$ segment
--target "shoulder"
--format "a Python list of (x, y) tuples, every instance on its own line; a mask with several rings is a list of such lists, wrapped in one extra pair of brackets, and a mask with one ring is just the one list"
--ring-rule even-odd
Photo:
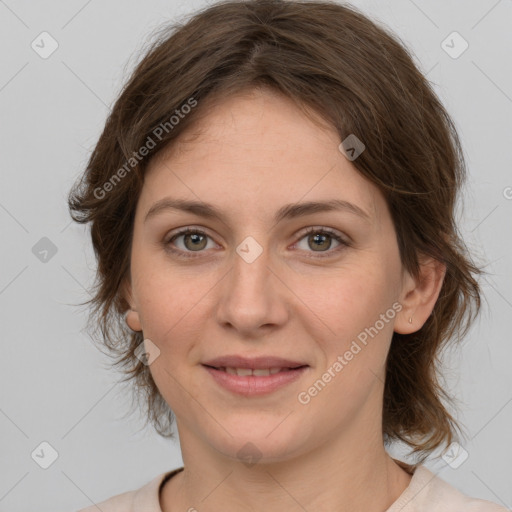
[(146, 512), (161, 512), (159, 501), (159, 489), (162, 482), (180, 470), (173, 471), (160, 474), (137, 490), (131, 490), (111, 497), (103, 501), (91, 505), (78, 511), (79, 512), (98, 512), (99, 509), (103, 512), (133, 512), (143, 510)]
[[(401, 508), (396, 509), (405, 512), (458, 512), (462, 511), (467, 512), (511, 512), (506, 508), (490, 501), (469, 497), (432, 472), (424, 466), (417, 467), (409, 486), (398, 501)], [(392, 507), (388, 512), (393, 512), (396, 510)]]

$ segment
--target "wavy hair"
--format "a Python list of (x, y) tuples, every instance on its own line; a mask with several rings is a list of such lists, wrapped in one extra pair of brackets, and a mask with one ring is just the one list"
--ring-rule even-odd
[[(382, 426), (384, 441), (403, 440), (422, 461), (443, 443), (450, 444), (460, 427), (446, 408), (455, 401), (440, 384), (440, 351), (451, 341), (462, 340), (481, 307), (480, 288), (474, 276), (484, 272), (472, 262), (454, 219), (458, 195), (467, 173), (462, 149), (454, 123), (403, 42), (386, 27), (368, 18), (353, 6), (334, 2), (249, 0), (219, 2), (190, 15), (184, 23), (165, 23), (157, 32), (119, 94), (86, 167), (68, 195), (71, 216), (77, 223), (90, 223), (92, 242), (97, 260), (97, 272), (93, 298), (84, 304), (91, 305), (88, 328), (91, 334), (123, 370), (126, 381), (133, 380), (135, 393), (147, 406), (147, 416), (161, 436), (172, 437), (173, 414), (154, 383), (149, 370), (133, 353), (144, 337), (128, 329), (123, 319), (128, 306), (121, 287), (129, 275), (134, 213), (149, 162), (197, 120), (208, 113), (205, 101), (257, 87), (268, 87), (292, 99), (306, 113), (311, 108), (338, 132), (341, 142), (352, 133), (364, 142), (366, 149), (353, 163), (356, 170), (378, 187), (386, 199), (396, 231), (402, 266), (415, 278), (420, 274), (419, 257), (426, 254), (445, 264), (447, 268), (441, 291), (430, 317), (417, 332), (405, 335), (394, 333), (386, 363)], [(133, 158), (150, 139), (154, 145), (144, 158)], [(181, 116), (192, 97), (197, 104)], [(171, 124), (170, 118), (179, 115), (179, 123)]]

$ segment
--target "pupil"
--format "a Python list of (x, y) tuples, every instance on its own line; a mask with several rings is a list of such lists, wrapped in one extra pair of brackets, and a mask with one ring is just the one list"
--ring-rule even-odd
[[(323, 242), (328, 238), (328, 236), (319, 234), (315, 234), (314, 236), (313, 234), (313, 238), (315, 242), (315, 245), (317, 241), (319, 241), (321, 242), (322, 240), (319, 239), (323, 239)], [(317, 247), (320, 247), (318, 244)], [(328, 243), (327, 245), (329, 245)]]
[(204, 240), (201, 240), (202, 235), (195, 233), (191, 233), (193, 234), (188, 234), (187, 237), (193, 240), (193, 246), (196, 248), (203, 248), (202, 246), (198, 245), (199, 242), (199, 244)]

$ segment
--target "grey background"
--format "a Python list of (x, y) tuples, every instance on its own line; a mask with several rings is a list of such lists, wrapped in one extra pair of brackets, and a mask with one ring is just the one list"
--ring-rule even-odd
[[(135, 416), (124, 418), (129, 404), (126, 389), (116, 384), (118, 376), (108, 371), (108, 360), (94, 347), (84, 331), (87, 311), (74, 305), (89, 297), (87, 289), (93, 282), (95, 261), (86, 229), (71, 222), (66, 207), (67, 191), (83, 168), (103, 126), (108, 112), (152, 30), (166, 19), (174, 20), (203, 6), (206, 2), (149, 0), (144, 2), (84, 0), (40, 2), (0, 0), (0, 138), (1, 150), (0, 224), (1, 228), (0, 315), (2, 338), (0, 365), (0, 511), (72, 511), (142, 485), (160, 473), (182, 465), (178, 444), (162, 439)], [(456, 470), (439, 459), (427, 462), (427, 467), (466, 494), (512, 506), (511, 438), (512, 412), (512, 347), (509, 323), (512, 313), (512, 187), (510, 143), (512, 139), (511, 0), (462, 1), (360, 0), (351, 3), (393, 30), (413, 50), (419, 66), (432, 82), (457, 124), (465, 149), (470, 175), (460, 216), (460, 230), (478, 262), (487, 263), (488, 276), (481, 281), (486, 300), (482, 312), (461, 349), (445, 353), (445, 386), (464, 404), (456, 415), (469, 432), (472, 440), (464, 445), (470, 457)], [(30, 46), (42, 31), (48, 31), (60, 46), (48, 59), (42, 59)], [(42, 469), (30, 456), (43, 440), (51, 444), (60, 455), (48, 469)], [(468, 50), (454, 60), (440, 45), (455, 30), (470, 44)], [(46, 236), (58, 251), (42, 262), (33, 247)], [(402, 455), (403, 447), (397, 446), (392, 453)]]

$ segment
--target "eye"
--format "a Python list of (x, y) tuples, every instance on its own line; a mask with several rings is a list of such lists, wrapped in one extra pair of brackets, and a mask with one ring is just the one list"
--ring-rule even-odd
[[(303, 235), (297, 245), (299, 245), (302, 240), (306, 239), (306, 246), (305, 250), (308, 252), (323, 253), (328, 253), (326, 254), (318, 254), (311, 257), (326, 257), (334, 255), (332, 254), (338, 252), (346, 247), (350, 246), (350, 243), (342, 238), (337, 232), (328, 228), (318, 227), (311, 227)], [(329, 250), (332, 244), (332, 238), (339, 244), (338, 247), (333, 250)], [(311, 248), (315, 249), (312, 251), (308, 251), (307, 248)]]
[[(206, 233), (198, 229), (186, 228), (173, 235), (171, 238), (163, 242), (166, 250), (184, 257), (195, 257), (195, 255), (189, 253), (200, 252), (207, 247), (207, 239), (210, 238)], [(183, 238), (184, 249), (180, 248), (176, 249), (172, 247), (174, 241), (182, 237)]]
[[(343, 249), (350, 246), (350, 243), (342, 238), (337, 232), (328, 228), (318, 227), (311, 227), (302, 235), (299, 241), (294, 245), (299, 245), (302, 240), (306, 239), (307, 248), (300, 248), (308, 252), (318, 253), (310, 257), (318, 258), (331, 256)], [(207, 248), (209, 236), (205, 232), (195, 228), (186, 228), (176, 233), (164, 241), (163, 243), (166, 250), (181, 257), (191, 258), (200, 256), (200, 254), (196, 255), (192, 253), (200, 253)], [(332, 238), (338, 243), (338, 247), (330, 251), (332, 243)], [(183, 246), (174, 242), (180, 239), (182, 238)], [(313, 249), (313, 251), (308, 251), (308, 247)], [(172, 246), (177, 246), (177, 249)]]

